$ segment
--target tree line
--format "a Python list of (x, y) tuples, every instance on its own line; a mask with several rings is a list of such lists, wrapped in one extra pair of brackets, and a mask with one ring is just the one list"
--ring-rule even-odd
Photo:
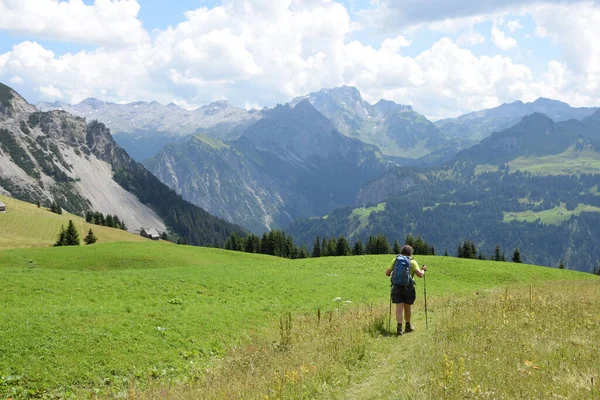
[(87, 211), (85, 214), (85, 218), (86, 222), (101, 226), (104, 226), (123, 230), (127, 230), (125, 223), (117, 215), (113, 215), (107, 214), (105, 217), (102, 212), (92, 211)]
[[(352, 246), (342, 234), (338, 237), (322, 238), (318, 235), (315, 239), (312, 250), (310, 253), (305, 245), (296, 246), (291, 235), (279, 230), (274, 230), (261, 236), (250, 234), (244, 237), (234, 232), (228, 237), (223, 248), (229, 250), (272, 255), (285, 258), (297, 259), (297, 258), (341, 256), (376, 254), (400, 254), (401, 246), (396, 239), (392, 247), (384, 235), (369, 236), (365, 244), (357, 239)], [(435, 255), (435, 249), (427, 243), (420, 237), (415, 237), (407, 234), (404, 243), (413, 246), (414, 254), (427, 255)]]
[[(458, 245), (456, 257), (461, 258), (476, 259), (485, 260), (487, 259), (495, 261), (506, 261), (506, 257), (500, 246), (496, 245), (494, 253), (491, 257), (487, 258), (483, 252), (477, 249), (477, 247), (474, 242), (467, 240)], [(521, 253), (519, 248), (515, 248), (511, 261), (515, 263), (521, 263)], [(448, 256), (447, 249), (444, 255)]]

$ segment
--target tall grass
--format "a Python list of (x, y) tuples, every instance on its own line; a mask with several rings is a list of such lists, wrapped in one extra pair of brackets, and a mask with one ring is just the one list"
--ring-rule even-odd
[[(431, 330), (423, 334), (422, 297), (419, 293), (414, 321), (419, 331), (396, 340), (381, 334), (388, 306), (389, 279), (382, 273), (391, 261), (388, 255), (289, 260), (266, 256), (186, 246), (170, 246), (148, 241), (144, 243), (113, 243), (57, 248), (0, 250), (0, 398), (42, 396), (59, 398), (97, 396), (221, 398), (289, 397), (294, 398), (364, 398), (363, 388), (376, 387), (382, 390), (395, 370), (389, 370), (379, 386), (374, 384), (387, 363), (379, 364), (386, 354), (399, 354), (405, 368), (413, 368), (411, 357), (423, 344), (412, 341), (427, 339), (446, 310), (461, 306), (462, 297), (484, 297), (489, 290), (518, 283), (557, 280), (572, 282), (596, 278), (590, 274), (517, 264), (438, 257), (418, 257), (429, 266), (427, 286)], [(432, 366), (440, 362), (441, 353), (427, 362)]]
[(584, 282), (554, 282), (531, 286), (512, 287), (492, 292), (480, 292), (458, 298), (454, 296), (432, 299), (432, 329), (424, 330), (422, 310), (416, 312), (418, 331), (398, 337), (389, 334), (386, 327), (387, 307), (366, 307), (329, 313), (319, 318), (315, 315), (291, 319), (291, 330), (285, 330), (287, 316), (283, 316), (278, 336), (231, 350), (226, 357), (212, 365), (200, 381), (168, 387), (155, 387), (147, 391), (130, 390), (129, 398), (144, 399), (172, 398), (194, 399), (440, 399), (600, 399), (600, 355), (597, 338), (600, 333), (600, 280)]

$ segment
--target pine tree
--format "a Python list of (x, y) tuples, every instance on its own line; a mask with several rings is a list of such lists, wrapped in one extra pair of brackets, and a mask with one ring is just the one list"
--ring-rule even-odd
[(327, 244), (328, 242), (326, 237), (323, 237), (321, 245), (321, 253), (320, 251), (321, 257), (323, 257), (333, 255), (328, 253), (328, 248)]
[(446, 247), (444, 254), (444, 256), (447, 256), (445, 257), (449, 256), (447, 248)]
[(354, 255), (362, 255), (363, 253), (363, 245), (361, 241), (359, 240), (357, 240), (354, 245), (352, 253)]
[[(393, 246), (392, 252), (397, 255), (400, 254), (401, 250), (401, 248), (398, 241), (396, 240), (395, 239)], [(408, 240), (406, 243), (408, 244)]]
[(80, 245), (80, 243), (79, 234), (72, 220), (69, 220), (69, 223), (67, 228), (65, 232), (65, 245)]
[(344, 236), (342, 235), (338, 238), (336, 246), (336, 256), (346, 256), (351, 254), (351, 249)]
[(62, 214), (62, 209), (59, 204), (57, 200), (53, 200), (50, 206), (50, 211), (57, 214)]
[(309, 258), (309, 253), (307, 247), (306, 249), (306, 245), (302, 245), (300, 249), (298, 250), (297, 257), (299, 259)]
[(312, 254), (312, 257), (320, 257), (321, 255), (320, 238), (318, 234), (314, 242)]
[(496, 261), (502, 261), (502, 257), (501, 250), (499, 245), (496, 245), (493, 260)]
[(87, 245), (92, 244), (97, 242), (97, 238), (94, 234), (91, 228), (90, 229), (87, 235), (83, 240)]
[(62, 224), (58, 235), (57, 240), (54, 245), (55, 246), (62, 246), (66, 245), (64, 224), (63, 226)]
[(337, 243), (337, 239), (333, 237), (329, 239), (327, 245), (327, 252), (329, 256), (335, 256), (336, 254)]
[(565, 269), (565, 265), (563, 261), (564, 260), (560, 260), (560, 263), (558, 267), (560, 269)]
[(518, 248), (516, 248), (513, 255), (512, 260), (513, 263), (521, 263), (521, 254)]
[(166, 231), (163, 231), (161, 235), (161, 239), (165, 241), (168, 241), (168, 235)]
[(374, 254), (390, 254), (391, 252), (391, 248), (387, 239), (383, 234), (379, 234), (375, 239), (375, 250)]

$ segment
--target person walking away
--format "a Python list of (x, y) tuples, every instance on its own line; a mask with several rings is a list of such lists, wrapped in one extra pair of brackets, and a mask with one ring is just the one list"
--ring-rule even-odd
[(413, 252), (412, 246), (408, 245), (404, 245), (401, 250), (400, 254), (396, 256), (390, 267), (386, 269), (385, 276), (391, 276), (392, 287), (391, 292), (391, 300), (396, 306), (397, 335), (402, 335), (403, 316), (406, 323), (404, 333), (408, 333), (415, 330), (411, 323), (411, 310), (416, 298), (415, 282), (413, 278), (415, 274), (420, 278), (423, 277), (427, 268), (425, 264), (421, 269), (417, 262), (412, 258)]

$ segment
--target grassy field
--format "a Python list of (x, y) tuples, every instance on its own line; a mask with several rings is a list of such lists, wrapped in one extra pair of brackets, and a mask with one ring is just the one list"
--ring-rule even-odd
[(355, 234), (360, 232), (365, 229), (368, 223), (371, 213), (376, 212), (384, 211), (387, 203), (380, 203), (376, 206), (372, 207), (365, 207), (355, 208), (352, 212), (349, 219), (358, 218), (359, 222), (359, 226), (348, 236), (351, 237)]
[[(382, 338), (382, 313), (386, 312), (389, 280), (383, 275), (391, 256), (363, 256), (292, 260), (213, 249), (184, 246), (169, 246), (154, 242), (117, 242), (75, 247), (0, 250), (0, 304), (4, 305), (0, 318), (0, 397), (56, 396), (77, 397), (90, 392), (111, 396), (178, 398), (187, 393), (193, 398), (236, 398), (217, 384), (225, 379), (225, 386), (242, 390), (241, 398), (285, 397), (289, 382), (299, 382), (301, 374), (310, 375), (308, 397), (293, 391), (292, 398), (310, 398), (323, 394), (344, 396), (345, 392), (375, 358)], [(438, 313), (436, 299), (468, 297), (475, 292), (486, 294), (513, 284), (533, 283), (539, 285), (546, 280), (575, 281), (596, 278), (588, 274), (525, 265), (430, 256), (417, 259), (429, 265), (427, 290), (432, 302), (432, 318)], [(265, 375), (247, 375), (262, 387), (235, 384), (224, 371), (230, 373), (235, 363), (251, 364)], [(194, 391), (208, 382), (213, 391), (206, 396)], [(422, 316), (416, 315), (417, 328), (423, 330)], [(293, 324), (279, 318), (290, 313)], [(318, 309), (322, 316), (323, 324), (316, 324)], [(300, 390), (300, 385), (292, 384), (290, 390)], [(256, 388), (252, 393), (244, 392), (246, 387)], [(373, 346), (373, 357), (366, 351)]]
[(568, 219), (573, 215), (578, 215), (582, 212), (600, 212), (600, 208), (593, 206), (583, 204), (579, 204), (574, 210), (567, 210), (564, 204), (551, 209), (537, 212), (532, 211), (514, 212), (504, 212), (503, 222), (508, 222), (515, 221), (534, 222), (539, 219), (541, 223), (548, 224), (559, 224)]
[(64, 212), (60, 215), (51, 212), (45, 208), (39, 208), (35, 205), (8, 197), (0, 195), (0, 201), (6, 204), (7, 213), (0, 213), (0, 249), (15, 248), (46, 247), (55, 243), (61, 226), (67, 227), (69, 220), (73, 220), (82, 240), (91, 228), (98, 239), (99, 243), (119, 241), (146, 241), (149, 240), (122, 230), (104, 227), (86, 223), (84, 218)]
[[(529, 172), (538, 175), (575, 175), (584, 173), (591, 174), (600, 174), (600, 157), (599, 153), (592, 151), (577, 152), (573, 146), (562, 153), (557, 155), (551, 155), (540, 157), (531, 156), (527, 157), (519, 157), (513, 160), (508, 163), (511, 171), (518, 171)], [(476, 174), (498, 171), (498, 165), (478, 165), (475, 170)]]

